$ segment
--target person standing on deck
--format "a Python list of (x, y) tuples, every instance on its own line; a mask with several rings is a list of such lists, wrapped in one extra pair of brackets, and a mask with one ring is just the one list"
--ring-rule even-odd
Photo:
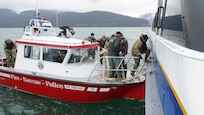
[[(99, 40), (96, 41), (99, 42), (100, 46), (100, 53), (104, 48), (105, 44), (107, 40), (107, 38), (104, 34)], [(103, 58), (101, 58), (100, 61), (101, 64), (103, 64)], [(98, 56), (102, 57), (105, 56), (103, 54), (103, 53)]]
[(16, 51), (14, 42), (10, 39), (6, 39), (8, 40), (5, 40), (4, 49), (7, 61), (6, 59), (6, 63), (7, 67), (14, 67), (15, 60), (16, 56)]
[[(95, 59), (96, 52), (96, 48), (92, 48), (88, 50), (89, 57), (91, 55), (93, 60), (94, 59)], [(96, 42), (97, 41), (94, 36), (94, 33), (90, 33), (92, 34), (87, 38), (84, 39), (87, 40), (91, 42), (92, 43)]]
[[(127, 39), (123, 36), (123, 33), (122, 36), (120, 38), (120, 47), (121, 55), (119, 56), (125, 57), (127, 55), (128, 51), (128, 43)], [(127, 63), (126, 65), (125, 60), (123, 60), (122, 65), (121, 65), (123, 69), (127, 69)], [(126, 75), (127, 71), (123, 71), (124, 73), (123, 77), (126, 78)]]
[[(101, 54), (106, 58), (104, 58), (105, 62), (105, 69), (108, 70), (110, 69), (110, 65), (109, 56), (109, 40), (113, 38), (115, 35), (116, 34), (112, 34), (111, 36), (107, 38), (105, 43), (104, 47), (100, 53)], [(105, 71), (105, 74), (107, 75), (110, 73), (107, 71)]]
[[(118, 31), (114, 37), (109, 40), (109, 56), (114, 56), (117, 58), (110, 58), (110, 69), (117, 69), (117, 68), (119, 65), (120, 61), (119, 57), (120, 49), (120, 38), (122, 35), (122, 33)], [(117, 71), (115, 72), (117, 76), (117, 80), (122, 81), (120, 80), (124, 80), (123, 79), (121, 72), (122, 71)], [(115, 71), (109, 71), (109, 77), (115, 77), (114, 72)]]
[(148, 37), (149, 36), (145, 35), (142, 34), (138, 40), (137, 40), (133, 46), (131, 51), (133, 56), (135, 57), (134, 59), (135, 63), (133, 69), (135, 70), (132, 70), (130, 74), (133, 76), (135, 76), (135, 71), (138, 67), (140, 62), (140, 58), (141, 60), (142, 58), (141, 54), (145, 53), (145, 60), (143, 60), (147, 63), (151, 62), (152, 61), (148, 59), (148, 58), (150, 54), (150, 50), (147, 46), (146, 43), (148, 39)]

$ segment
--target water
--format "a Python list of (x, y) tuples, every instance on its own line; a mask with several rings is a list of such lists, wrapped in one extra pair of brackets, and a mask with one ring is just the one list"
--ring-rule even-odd
[[(11, 89), (0, 86), (0, 115), (106, 115), (104, 114), (111, 115), (145, 115), (145, 101), (139, 101), (128, 99), (123, 99), (125, 98), (99, 103), (92, 103), (88, 104), (76, 103), (51, 99), (30, 94), (25, 93)], [(74, 28), (76, 33), (73, 37), (79, 39), (83, 39), (89, 36), (91, 32), (95, 33), (95, 37), (98, 38), (102, 37), (102, 35), (106, 35), (108, 37), (115, 33), (117, 31), (121, 31), (128, 41), (129, 43), (129, 53), (131, 48), (134, 43), (142, 33), (149, 35), (149, 27), (119, 27), (121, 28), (115, 27), (104, 28), (99, 27), (97, 28), (93, 28)], [(3, 52), (3, 44), (5, 39), (9, 38), (13, 40), (21, 38), (23, 32), (23, 28), (0, 28), (0, 51)]]

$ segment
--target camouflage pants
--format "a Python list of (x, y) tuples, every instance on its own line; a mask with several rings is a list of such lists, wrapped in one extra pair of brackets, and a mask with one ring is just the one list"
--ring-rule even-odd
[[(142, 58), (138, 55), (132, 55), (136, 58), (134, 58), (135, 63), (133, 69), (135, 69), (131, 71), (134, 72), (135, 72), (135, 71), (138, 67), (140, 63), (140, 58)], [(149, 57), (150, 53), (150, 49), (149, 48), (145, 51), (147, 52), (143, 52), (141, 53), (145, 53), (145, 60)]]
[(8, 50), (6, 51), (5, 52), (7, 61), (6, 59), (6, 63), (9, 68), (10, 66), (14, 67), (15, 60), (16, 56), (16, 51), (14, 50)]

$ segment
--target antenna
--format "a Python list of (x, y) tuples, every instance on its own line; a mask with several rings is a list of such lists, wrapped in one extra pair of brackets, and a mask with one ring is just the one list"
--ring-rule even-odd
[(58, 15), (58, 11), (56, 11), (56, 27), (60, 26), (58, 24), (58, 17), (59, 19)]
[(38, 7), (38, 0), (36, 0), (36, 9), (34, 13), (37, 18), (40, 14)]
[(58, 4), (57, 0), (56, 1), (56, 27), (60, 26), (58, 24), (58, 17), (59, 19), (58, 14), (58, 6), (57, 2)]

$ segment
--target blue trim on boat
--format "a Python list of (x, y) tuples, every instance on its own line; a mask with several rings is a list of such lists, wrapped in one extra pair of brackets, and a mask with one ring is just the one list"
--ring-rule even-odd
[(170, 85), (169, 86), (167, 79), (165, 78), (169, 76), (165, 76), (160, 66), (160, 64), (159, 64), (155, 54), (154, 53), (155, 52), (151, 52), (153, 53), (153, 60), (155, 66), (156, 74), (156, 80), (159, 94), (163, 109), (165, 115), (183, 115), (182, 111), (172, 91)]

